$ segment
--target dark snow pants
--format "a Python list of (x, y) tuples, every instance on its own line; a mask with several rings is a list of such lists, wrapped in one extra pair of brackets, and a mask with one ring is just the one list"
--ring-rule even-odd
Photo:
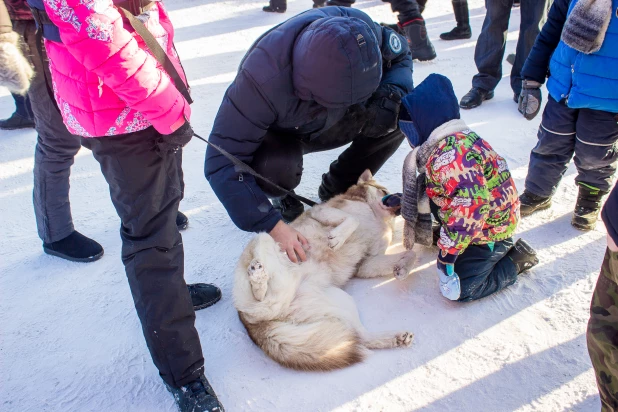
[(49, 64), (44, 47), (41, 47), (43, 55), (39, 55), (36, 42), (36, 23), (32, 20), (22, 20), (13, 22), (14, 30), (21, 35), (24, 41), (24, 55), (29, 58), (35, 69), (35, 75), (32, 80), (28, 95), (35, 120), (35, 127), (38, 134), (35, 152), (33, 201), (38, 233), (39, 237), (46, 243), (50, 243), (63, 239), (74, 231), (69, 200), (69, 181), (70, 169), (74, 162), (74, 158), (81, 146), (79, 137), (70, 133), (65, 126), (62, 118), (48, 90), (45, 73), (50, 81)]
[(175, 221), (183, 191), (181, 170), (182, 154), (157, 153), (155, 142), (161, 135), (151, 127), (143, 131), (110, 137), (82, 139), (83, 145), (92, 151), (109, 186), (112, 201), (121, 220), (122, 257), (135, 305), (152, 358), (162, 377), (168, 384), (178, 387), (197, 379), (203, 371), (204, 361), (198, 334), (194, 326), (195, 314), (184, 278), (184, 256), (182, 240)]
[[(292, 190), (300, 184), (303, 167), (303, 155), (338, 148), (353, 143), (330, 165), (329, 172), (323, 175), (322, 184), (324, 190), (332, 196), (345, 192), (349, 187), (357, 183), (359, 177), (367, 169), (371, 170), (374, 175), (394, 153), (399, 148), (405, 136), (399, 129), (384, 136), (373, 138), (366, 137), (359, 133), (365, 121), (354, 109), (350, 109), (343, 119), (322, 134), (312, 139), (306, 137), (290, 135), (269, 131), (259, 149), (254, 156), (252, 165), (258, 172), (285, 189)], [(273, 197), (268, 188), (262, 186), (266, 194)], [(263, 184), (258, 180), (259, 185)]]
[[(425, 7), (427, 0), (384, 0), (382, 1), (390, 3), (392, 11), (398, 14), (398, 19), (400, 23), (404, 23), (414, 19), (418, 19), (423, 18), (421, 14)], [(314, 3), (321, 5), (325, 4), (329, 6), (337, 6), (350, 7), (354, 4), (356, 0), (314, 0)]]
[(607, 192), (611, 190), (613, 178), (617, 167), (618, 153), (616, 146), (618, 139), (618, 114), (588, 109), (572, 109), (549, 96), (538, 132), (538, 143), (532, 151), (525, 186), (526, 190), (538, 196), (549, 197), (553, 195), (573, 156), (578, 172), (577, 183)]
[(513, 240), (510, 238), (503, 241), (493, 243), (493, 248), (489, 245), (470, 245), (457, 259), (454, 266), (455, 273), (459, 276), (461, 291), (458, 301), (470, 301), (480, 299), (490, 295), (504, 288), (513, 284), (517, 278), (517, 268), (510, 258), (506, 256), (508, 252), (513, 246)]
[[(471, 86), (493, 91), (502, 77), (502, 66), (510, 17), (514, 0), (485, 0), (486, 14), (476, 47), (474, 57), (478, 72), (473, 78)], [(516, 58), (511, 71), (510, 81), (512, 90), (516, 95), (521, 93), (521, 70), (546, 19), (548, 4), (548, 0), (521, 0), (520, 14), (521, 18), (519, 37), (516, 50)]]

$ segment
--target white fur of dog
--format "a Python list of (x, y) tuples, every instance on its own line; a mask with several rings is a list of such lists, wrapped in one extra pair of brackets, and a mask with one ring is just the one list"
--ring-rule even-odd
[(23, 55), (19, 48), (20, 37), (16, 32), (0, 33), (0, 86), (5, 86), (13, 93), (23, 95), (26, 93), (30, 85), (30, 81), (34, 75), (34, 70), (28, 61)]
[(314, 206), (290, 225), (307, 238), (310, 246), (307, 261), (301, 264), (292, 263), (271, 236), (265, 233), (257, 235), (248, 245), (241, 256), (235, 272), (234, 299), (241, 320), (253, 341), (269, 356), (283, 366), (301, 370), (329, 370), (346, 367), (363, 360), (368, 350), (411, 346), (413, 335), (408, 332), (373, 335), (367, 332), (361, 323), (354, 299), (340, 288), (354, 276), (365, 278), (392, 276), (402, 279), (408, 276), (414, 264), (414, 255), (410, 251), (389, 255), (385, 253), (392, 240), (394, 215), (381, 206), (381, 198), (388, 192), (374, 180), (370, 172), (365, 171), (355, 186), (324, 204)]

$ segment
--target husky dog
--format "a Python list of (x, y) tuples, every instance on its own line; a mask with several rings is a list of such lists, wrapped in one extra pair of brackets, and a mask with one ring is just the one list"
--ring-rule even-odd
[(369, 349), (381, 349), (410, 346), (414, 335), (408, 332), (374, 335), (367, 332), (361, 323), (354, 299), (340, 288), (352, 277), (369, 278), (393, 275), (401, 280), (407, 277), (414, 263), (414, 255), (410, 252), (386, 255), (386, 251), (392, 241), (394, 213), (382, 206), (381, 198), (389, 192), (376, 182), (368, 169), (347, 192), (309, 210), (290, 224), (309, 240), (308, 260), (301, 264), (293, 264), (268, 233), (259, 234), (246, 246), (235, 271), (234, 300), (241, 320), (253, 341), (269, 356), (283, 366), (300, 370), (322, 371), (342, 368), (362, 361)]

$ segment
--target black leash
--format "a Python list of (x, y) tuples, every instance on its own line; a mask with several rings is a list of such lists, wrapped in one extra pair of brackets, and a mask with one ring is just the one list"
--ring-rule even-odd
[(195, 137), (203, 141), (208, 145), (214, 148), (235, 165), (239, 171), (250, 174), (268, 184), (285, 193), (289, 196), (311, 207), (315, 206), (317, 203), (297, 194), (292, 191), (285, 189), (271, 181), (271, 180), (261, 175), (248, 165), (237, 158), (225, 150), (194, 133)]

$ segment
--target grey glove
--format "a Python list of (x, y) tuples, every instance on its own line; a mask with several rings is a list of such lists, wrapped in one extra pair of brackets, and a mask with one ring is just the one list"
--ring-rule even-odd
[(540, 89), (541, 85), (538, 81), (524, 79), (522, 82), (522, 90), (519, 97), (518, 110), (527, 120), (532, 120), (538, 113), (540, 111), (542, 99), (542, 94)]

